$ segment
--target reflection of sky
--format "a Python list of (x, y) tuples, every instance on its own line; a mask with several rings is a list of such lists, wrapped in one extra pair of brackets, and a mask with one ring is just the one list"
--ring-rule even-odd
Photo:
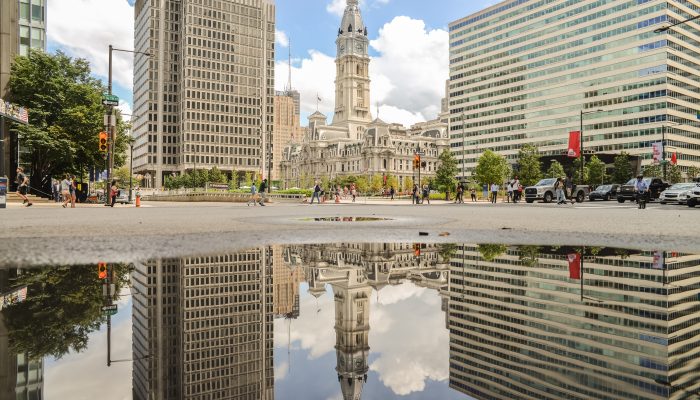
[[(418, 287), (411, 282), (396, 286), (386, 286), (378, 294), (373, 291), (370, 303), (370, 328), (369, 343), (370, 349), (368, 381), (363, 392), (363, 399), (464, 399), (465, 395), (448, 388), (449, 368), (449, 338), (445, 323), (445, 314), (441, 310), (441, 300), (437, 291)], [(334, 316), (334, 306), (332, 288), (328, 285), (326, 294), (317, 300), (307, 292), (307, 284), (302, 284), (300, 304), (300, 317), (295, 320), (275, 320), (275, 399), (307, 398), (312, 399), (342, 399), (336, 371)], [(288, 331), (292, 335), (290, 347)]]
[[(98, 331), (93, 332), (88, 335), (89, 340), (87, 349), (80, 353), (71, 352), (60, 359), (46, 359), (44, 379), (44, 400), (62, 400), (66, 399), (77, 400), (85, 399), (90, 400), (98, 399), (103, 400), (124, 400), (132, 398), (132, 362), (121, 362), (113, 363), (108, 369), (106, 362), (107, 327), (105, 322)], [(132, 358), (131, 296), (122, 296), (118, 303), (118, 312), (111, 320), (112, 330), (111, 350), (112, 360), (128, 359)]]

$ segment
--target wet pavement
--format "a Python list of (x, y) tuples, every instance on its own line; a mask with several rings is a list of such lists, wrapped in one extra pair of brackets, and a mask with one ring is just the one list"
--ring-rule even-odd
[(0, 268), (0, 352), (4, 374), (0, 374), (0, 398), (93, 399), (183, 399), (208, 398), (295, 399), (695, 399), (700, 391), (700, 254), (668, 248), (638, 250), (609, 247), (545, 245), (390, 243), (360, 243), (270, 245), (183, 257), (159, 257), (128, 263), (50, 265), (28, 268), (7, 265)]

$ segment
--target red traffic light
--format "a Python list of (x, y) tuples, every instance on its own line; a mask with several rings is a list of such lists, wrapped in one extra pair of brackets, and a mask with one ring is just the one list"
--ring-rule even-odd
[(99, 263), (98, 264), (98, 278), (103, 280), (107, 278), (107, 264), (102, 262), (101, 262)]
[(416, 243), (418, 244), (413, 244), (414, 256), (416, 257), (420, 257), (421, 255), (421, 244), (420, 244)]
[(107, 152), (108, 150), (108, 134), (105, 132), (100, 132), (99, 135), (99, 151), (102, 152)]

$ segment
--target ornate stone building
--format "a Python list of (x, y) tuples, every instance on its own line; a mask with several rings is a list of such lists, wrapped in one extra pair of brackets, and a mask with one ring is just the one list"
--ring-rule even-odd
[(378, 118), (372, 120), (370, 109), (370, 84), (367, 28), (363, 22), (357, 0), (348, 0), (336, 41), (337, 46), (335, 92), (335, 108), (331, 125), (327, 125), (327, 117), (318, 111), (309, 117), (309, 125), (303, 139), (285, 148), (280, 166), (283, 188), (309, 186), (309, 182), (324, 177), (333, 178), (352, 175), (369, 177), (376, 174), (396, 177), (401, 189), (409, 176), (415, 182), (412, 160), (416, 152), (425, 152), (422, 160), (426, 163), (420, 174), (426, 177), (434, 176), (438, 157), (443, 150), (449, 148), (448, 125), (440, 120), (426, 122), (407, 129), (399, 124), (389, 124)]

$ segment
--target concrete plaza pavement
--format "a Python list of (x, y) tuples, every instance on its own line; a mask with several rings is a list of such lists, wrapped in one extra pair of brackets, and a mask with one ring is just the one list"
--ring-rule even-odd
[[(413, 206), (406, 200), (370, 200), (358, 199), (357, 203), (311, 205), (295, 203), (274, 203), (264, 207), (233, 203), (181, 203), (145, 202), (141, 209), (130, 206), (79, 206), (75, 209), (63, 209), (53, 204), (24, 207), (14, 204), (0, 212), (0, 266), (109, 262), (129, 262), (158, 257), (169, 257), (219, 253), (263, 245), (346, 242), (436, 242), (606, 246), (653, 250), (700, 252), (700, 210), (679, 206), (650, 205), (647, 210), (638, 210), (632, 203), (585, 203), (578, 205), (482, 203), (454, 204), (436, 200), (430, 205)], [(316, 222), (316, 217), (360, 217), (385, 217), (389, 220), (370, 222)]]

